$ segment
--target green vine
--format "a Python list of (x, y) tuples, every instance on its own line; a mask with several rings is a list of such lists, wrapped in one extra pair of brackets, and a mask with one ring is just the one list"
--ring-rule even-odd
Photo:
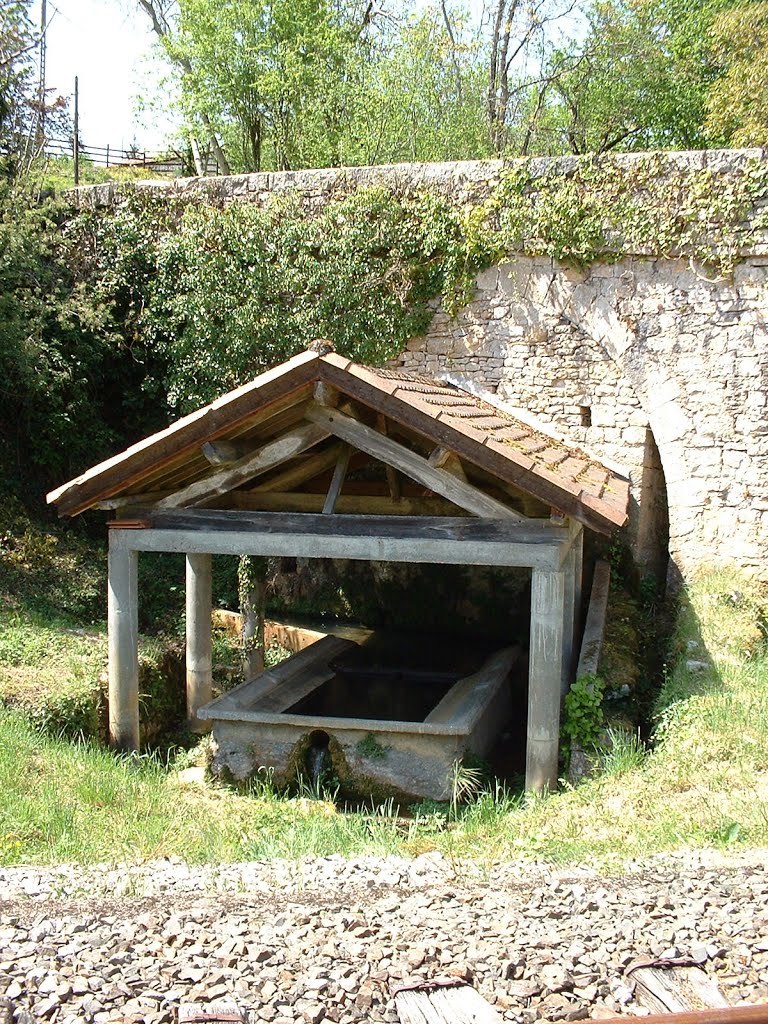
[(565, 697), (564, 714), (561, 730), (570, 747), (577, 745), (586, 750), (594, 750), (598, 745), (604, 722), (604, 716), (602, 703), (605, 686), (604, 681), (598, 676), (590, 674), (580, 677), (574, 682)]
[(582, 267), (597, 261), (614, 261), (629, 255), (693, 259), (724, 274), (730, 273), (741, 252), (753, 242), (757, 232), (766, 227), (766, 215), (755, 215), (756, 208), (768, 195), (768, 165), (756, 160), (748, 161), (742, 170), (717, 173), (707, 168), (675, 167), (664, 154), (654, 154), (623, 163), (610, 158), (585, 158), (570, 166), (566, 161), (553, 161), (539, 174), (531, 162), (508, 170), (487, 205), (489, 218), (498, 232), (497, 250), (549, 256)]
[(268, 561), (265, 557), (240, 556), (237, 572), (239, 604), (244, 620), (252, 612), (257, 624), (255, 632), (247, 637), (244, 630), (241, 640), (242, 650), (245, 655), (256, 650), (264, 650), (264, 613), (266, 577)]
[(693, 259), (725, 275), (767, 222), (757, 211), (768, 196), (768, 165), (757, 160), (721, 170), (694, 168), (659, 154), (617, 160), (609, 157), (520, 162), (505, 171), (486, 197), (469, 202), (431, 190), (407, 194), (392, 186), (358, 189), (313, 205), (298, 193), (273, 197), (265, 206), (233, 202), (221, 208), (197, 200), (171, 200), (138, 191), (129, 194), (112, 211), (86, 210), (71, 215), (61, 235), (62, 257), (98, 311), (90, 320), (93, 331), (121, 340), (134, 365), (144, 366), (144, 390), (167, 396), (171, 414), (193, 409), (297, 353), (316, 337), (330, 338), (340, 354), (373, 366), (395, 358), (409, 339), (426, 331), (432, 315), (431, 300), (441, 295), (448, 312), (457, 312), (472, 296), (477, 272), (515, 253), (547, 256), (581, 267), (633, 255)]

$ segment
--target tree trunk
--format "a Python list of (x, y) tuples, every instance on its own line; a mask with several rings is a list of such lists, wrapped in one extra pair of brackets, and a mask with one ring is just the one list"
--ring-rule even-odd
[(266, 559), (249, 556), (241, 556), (238, 571), (242, 624), (242, 663), (243, 677), (246, 682), (264, 670), (264, 629), (266, 590)]

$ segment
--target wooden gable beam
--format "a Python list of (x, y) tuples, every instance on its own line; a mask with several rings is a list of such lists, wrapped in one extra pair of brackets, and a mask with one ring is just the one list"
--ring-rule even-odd
[[(401, 489), (400, 482), (397, 471), (394, 467), (387, 463), (385, 466), (385, 471), (387, 482), (392, 500), (396, 502), (400, 500), (401, 496)], [(386, 417), (382, 413), (377, 413), (376, 420), (377, 430), (386, 437), (388, 434), (388, 430)]]
[(205, 442), (201, 447), (202, 453), (210, 464), (215, 466), (232, 464), (250, 453), (250, 449), (243, 443), (239, 444), (225, 441)]
[(431, 453), (428, 460), (430, 465), (439, 469), (443, 469), (458, 479), (467, 482), (467, 477), (460, 459), (455, 453), (441, 446), (437, 446)]
[(524, 518), (505, 505), (471, 485), (442, 470), (434, 468), (426, 459), (400, 444), (336, 409), (331, 409), (317, 405), (311, 405), (306, 412), (307, 419), (355, 447), (386, 463), (473, 514), (482, 518), (523, 520)]
[(310, 480), (336, 465), (339, 456), (344, 446), (340, 443), (336, 443), (318, 452), (314, 452), (295, 464), (290, 465), (270, 479), (260, 483), (257, 489), (259, 493), (268, 492), (288, 492)]
[(104, 498), (112, 497), (118, 488), (129, 487), (197, 449), (206, 441), (215, 440), (252, 418), (256, 410), (264, 411), (281, 403), (294, 403), (305, 387), (317, 379), (319, 357), (313, 352), (304, 352), (280, 366), (261, 375), (251, 382), (231, 392), (108, 460), (97, 465), (48, 494), (47, 501), (56, 504), (59, 515), (75, 515)]
[(420, 407), (412, 400), (407, 401), (397, 395), (398, 381), (372, 377), (372, 372), (334, 354), (321, 357), (322, 376), (344, 396), (364, 404), (372, 410), (452, 451), (464, 459), (502, 481), (512, 484), (545, 504), (556, 505), (568, 515), (597, 532), (608, 535), (627, 521), (624, 507), (606, 505), (589, 495), (585, 496), (561, 481), (553, 479), (553, 474), (537, 469), (534, 459), (522, 456), (513, 459), (495, 449), (503, 446), (489, 444), (481, 431), (461, 431), (432, 412)]
[(157, 502), (157, 508), (175, 508), (198, 505), (229, 491), (294, 457), (328, 437), (330, 431), (322, 425), (305, 422), (294, 429), (269, 442), (245, 457), (202, 479), (194, 481), (183, 488)]
[(340, 495), (342, 486), (347, 473), (351, 452), (349, 445), (344, 444), (338, 458), (329, 488), (322, 510), (322, 514), (332, 514), (335, 509), (337, 501)]

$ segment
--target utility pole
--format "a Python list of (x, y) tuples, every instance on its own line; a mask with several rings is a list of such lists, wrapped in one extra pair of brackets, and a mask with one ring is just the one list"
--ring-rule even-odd
[(47, 0), (41, 0), (40, 39), (39, 70), (38, 105), (38, 145), (42, 147), (45, 141), (46, 95), (46, 60), (47, 38)]
[(76, 187), (79, 183), (79, 100), (78, 77), (75, 75), (74, 104), (74, 125), (73, 148), (74, 174), (74, 183)]

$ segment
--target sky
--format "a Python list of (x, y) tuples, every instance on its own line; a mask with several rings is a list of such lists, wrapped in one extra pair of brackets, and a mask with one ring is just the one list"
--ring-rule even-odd
[[(135, 144), (139, 150), (154, 153), (162, 150), (164, 142), (174, 135), (174, 120), (168, 116), (146, 110), (138, 114), (138, 97), (163, 99), (164, 90), (157, 60), (152, 58), (153, 36), (146, 16), (138, 11), (135, 0), (47, 0), (48, 25), (46, 82), (52, 96), (61, 95), (70, 99), (70, 111), (73, 111), (74, 80), (77, 75), (79, 82), (80, 139), (84, 145), (125, 149)], [(467, 6), (478, 15), (483, 6), (483, 0), (468, 0)], [(40, 20), (40, 0), (35, 0), (32, 10), (33, 17)]]
[[(53, 94), (70, 98), (70, 112), (73, 108), (74, 80), (78, 76), (79, 96), (80, 137), (84, 145), (124, 149), (136, 143), (141, 150), (157, 151), (172, 128), (172, 123), (162, 118), (152, 126), (152, 115), (136, 115), (136, 97), (143, 93), (150, 96), (163, 88), (151, 66), (152, 34), (148, 24), (128, 0), (48, 0), (47, 11), (49, 25), (47, 37), (46, 81)], [(39, 2), (35, 15), (39, 19)]]

